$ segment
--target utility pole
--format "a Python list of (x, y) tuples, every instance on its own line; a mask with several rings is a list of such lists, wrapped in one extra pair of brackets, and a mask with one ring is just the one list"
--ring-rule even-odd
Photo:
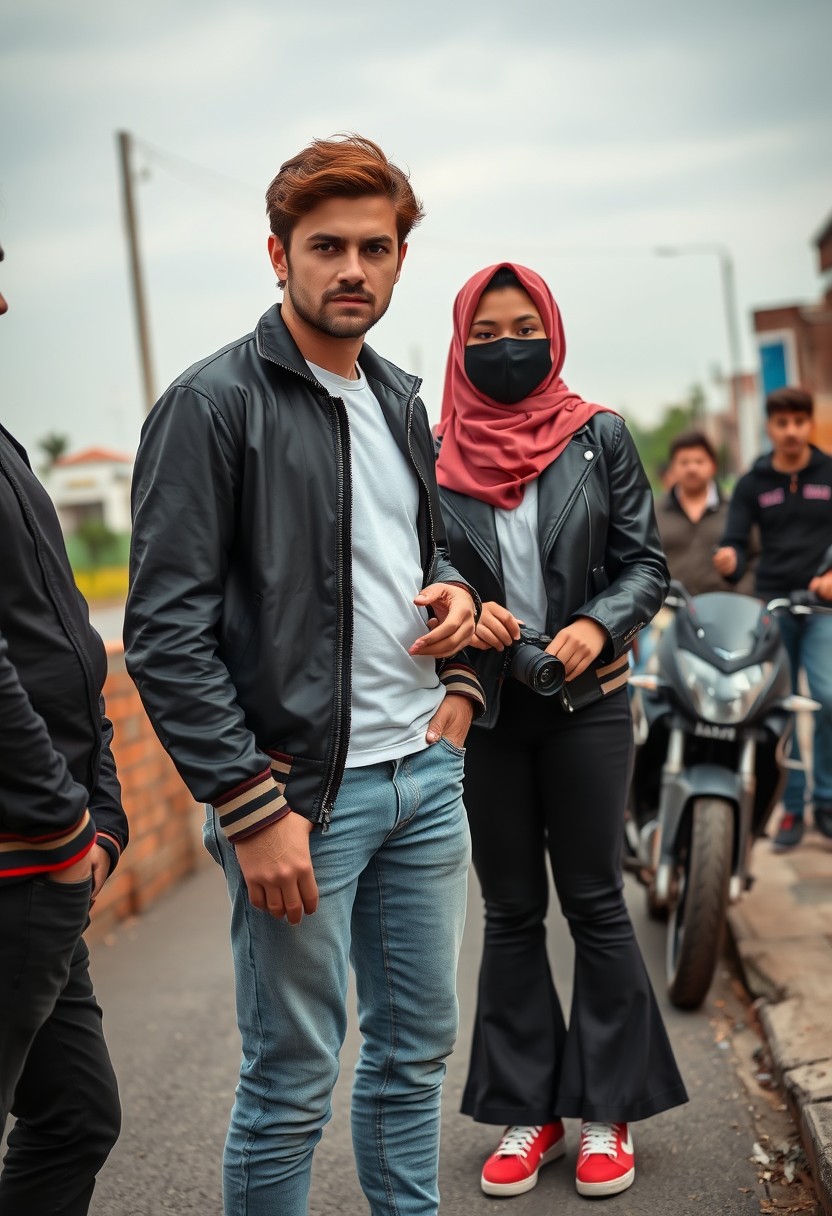
[(124, 215), (128, 246), (132, 292), (137, 327), (145, 404), (145, 412), (149, 412), (156, 400), (150, 344), (150, 337), (139, 249), (132, 165), (132, 137), (128, 132), (120, 131), (117, 136), (121, 174)]

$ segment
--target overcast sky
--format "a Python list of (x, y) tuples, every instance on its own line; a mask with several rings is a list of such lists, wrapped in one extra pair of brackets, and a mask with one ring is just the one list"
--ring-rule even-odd
[(142, 402), (117, 172), (115, 131), (128, 129), (138, 140), (138, 200), (158, 391), (191, 363), (248, 331), (278, 296), (266, 255), (265, 188), (282, 161), (314, 137), (351, 129), (374, 138), (411, 174), (428, 216), (416, 233), (390, 312), (369, 337), (380, 352), (424, 377), (423, 397), (433, 418), (438, 415), (453, 296), (471, 272), (506, 257), (543, 272), (562, 308), (567, 336), (566, 380), (575, 390), (646, 422), (698, 380), (718, 403), (713, 368), (728, 366), (717, 258), (711, 256), (655, 257), (654, 246), (719, 241), (735, 259), (745, 365), (756, 366), (749, 316), (751, 308), (820, 294), (811, 239), (832, 210), (832, 3), (828, 0), (699, 0), (694, 4), (609, 0), (440, 0), (382, 2), (151, 0), (125, 7), (108, 0), (31, 0), (4, 7), (0, 45), (0, 240), (7, 254), (0, 276), (11, 310), (0, 322), (0, 419), (29, 446), (51, 429), (69, 433), (74, 448), (96, 443), (128, 449), (137, 442)]

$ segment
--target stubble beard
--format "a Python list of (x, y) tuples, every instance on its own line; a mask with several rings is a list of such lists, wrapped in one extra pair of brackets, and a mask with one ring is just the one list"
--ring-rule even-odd
[[(384, 316), (389, 307), (392, 297), (392, 286), (386, 299), (379, 306), (376, 298), (362, 292), (355, 292), (356, 295), (362, 295), (370, 305), (370, 313), (355, 317), (346, 316), (338, 317), (327, 316), (326, 306), (329, 301), (328, 294), (317, 306), (301, 288), (292, 286), (291, 281), (287, 281), (285, 291), (297, 316), (308, 325), (327, 336), (339, 339), (353, 339), (363, 336)], [(342, 288), (341, 293), (347, 294), (348, 288)]]

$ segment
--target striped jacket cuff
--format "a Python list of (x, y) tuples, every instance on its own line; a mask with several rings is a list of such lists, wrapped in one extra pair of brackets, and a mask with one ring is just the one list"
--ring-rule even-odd
[(439, 674), (440, 681), (446, 689), (446, 693), (467, 696), (475, 702), (474, 716), (478, 717), (485, 711), (486, 703), (483, 689), (473, 669), (469, 665), (453, 662), (446, 665)]
[(107, 833), (102, 831), (97, 831), (95, 843), (104, 848), (110, 858), (110, 875), (114, 871), (120, 858), (122, 850), (120, 844), (114, 837)]
[(217, 798), (213, 804), (218, 816), (219, 824), (229, 841), (233, 843), (249, 836), (284, 817), (290, 810), (282, 791), (276, 780), (270, 767)]

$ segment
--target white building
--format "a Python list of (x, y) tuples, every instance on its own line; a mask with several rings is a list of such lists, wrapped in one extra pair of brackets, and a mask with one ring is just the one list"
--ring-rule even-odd
[(81, 523), (90, 517), (101, 522), (111, 531), (120, 534), (129, 533), (131, 527), (130, 490), (134, 462), (133, 457), (116, 451), (95, 447), (59, 458), (42, 479), (56, 507), (64, 534), (73, 536)]

